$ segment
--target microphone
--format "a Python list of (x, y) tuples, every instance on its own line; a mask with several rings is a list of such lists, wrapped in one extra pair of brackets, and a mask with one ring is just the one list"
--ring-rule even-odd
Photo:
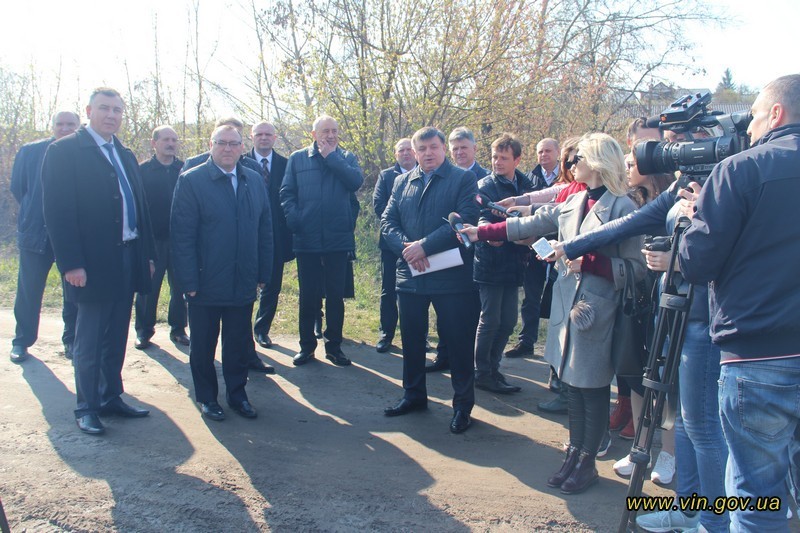
[(482, 193), (478, 193), (475, 198), (477, 204), (482, 207), (492, 209), (502, 213), (510, 217), (520, 217), (520, 212), (510, 212), (504, 207), (491, 201), (488, 196)]
[[(453, 230), (457, 232), (464, 228), (463, 223), (462, 217), (456, 212), (451, 212), (448, 216), (447, 220)], [(461, 240), (465, 248), (466, 249), (470, 249), (472, 245), (468, 237), (461, 236)]]

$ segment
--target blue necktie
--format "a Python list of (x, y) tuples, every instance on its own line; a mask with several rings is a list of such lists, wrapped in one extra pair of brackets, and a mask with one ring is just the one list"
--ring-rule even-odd
[(136, 219), (135, 204), (132, 191), (130, 185), (125, 177), (125, 175), (120, 167), (114, 154), (112, 143), (106, 143), (104, 146), (108, 153), (113, 167), (117, 175), (126, 202), (128, 225), (131, 231), (135, 231), (136, 227)]

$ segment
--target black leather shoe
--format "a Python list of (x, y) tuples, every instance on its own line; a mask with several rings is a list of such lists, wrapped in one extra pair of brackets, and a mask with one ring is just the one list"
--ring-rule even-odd
[(427, 373), (440, 371), (449, 370), (450, 366), (449, 364), (449, 360), (437, 356), (433, 361), (425, 366), (425, 372)]
[(515, 389), (513, 392), (519, 392), (522, 390), (521, 387), (510, 385), (504, 375), (498, 371), (492, 373), (492, 377), (502, 384), (511, 386), (511, 387)]
[(190, 346), (190, 338), (186, 335), (184, 331), (177, 330), (179, 331), (172, 331), (170, 334), (170, 339), (173, 343), (178, 344), (185, 346)]
[(322, 323), (322, 317), (320, 316), (315, 320), (314, 325), (314, 332), (315, 336), (318, 340), (323, 338)]
[(595, 456), (581, 451), (577, 463), (569, 476), (560, 486), (560, 492), (564, 494), (576, 494), (584, 491), (598, 481), (599, 477), (598, 472), (595, 466)]
[(262, 333), (258, 333), (255, 335), (255, 339), (258, 345), (264, 348), (271, 348), (272, 344), (271, 338), (266, 334)]
[(390, 417), (401, 416), (416, 411), (427, 410), (427, 401), (421, 402), (412, 402), (404, 398), (403, 398), (393, 407), (384, 409), (385, 416)]
[(135, 349), (143, 350), (147, 348), (151, 345), (150, 337), (142, 336), (137, 335), (134, 345)]
[(18, 364), (24, 361), (29, 358), (30, 354), (28, 352), (26, 347), (14, 345), (10, 352), (10, 358), (11, 362)]
[(105, 429), (99, 418), (96, 414), (88, 414), (76, 418), (76, 424), (81, 431), (88, 434), (97, 435), (104, 433)]
[(573, 446), (569, 446), (567, 452), (564, 463), (562, 465), (559, 471), (552, 475), (547, 481), (547, 485), (550, 487), (557, 488), (561, 486), (565, 480), (569, 477), (578, 461), (579, 453), (579, 449)]
[(388, 352), (392, 344), (392, 339), (388, 338), (381, 338), (376, 345), (376, 351), (379, 353), (384, 353)]
[(212, 420), (221, 421), (225, 419), (225, 414), (223, 410), (220, 405), (216, 402), (212, 402), (204, 403), (200, 402), (199, 404), (200, 406), (202, 415)]
[(108, 404), (100, 409), (100, 414), (106, 416), (114, 415), (129, 418), (141, 418), (149, 415), (149, 410), (136, 408), (127, 404), (121, 399), (117, 399), (112, 403)]
[(509, 358), (532, 357), (534, 354), (533, 347), (526, 345), (519, 341), (515, 346), (508, 350), (504, 353), (505, 357)]
[(248, 369), (251, 371), (267, 374), (275, 374), (275, 370), (274, 367), (264, 364), (257, 356), (252, 358), (248, 362)]
[(305, 352), (301, 351), (293, 357), (293, 366), (300, 366), (305, 364), (315, 359), (315, 354), (312, 352)]
[(231, 404), (229, 402), (229, 406), (235, 411), (243, 417), (252, 419), (257, 417), (257, 412), (247, 400), (246, 400), (237, 405)]
[(64, 355), (66, 359), (72, 360), (73, 358), (73, 345), (69, 343), (64, 343)]
[(337, 366), (347, 366), (351, 365), (351, 360), (345, 356), (341, 349), (330, 351), (331, 352), (326, 351), (326, 358), (330, 361)]
[(485, 377), (487, 378), (475, 379), (475, 388), (499, 394), (510, 394), (521, 391), (521, 388), (509, 385), (491, 377)]
[(456, 410), (450, 424), (450, 431), (455, 434), (459, 434), (464, 432), (471, 426), (472, 422), (470, 415), (464, 411), (460, 410)]

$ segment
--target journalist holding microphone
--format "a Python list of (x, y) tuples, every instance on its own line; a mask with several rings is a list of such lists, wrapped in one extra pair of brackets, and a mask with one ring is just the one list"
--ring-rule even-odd
[[(615, 246), (602, 247), (579, 258), (558, 265), (560, 274), (554, 288), (545, 354), (545, 358), (557, 371), (562, 382), (568, 386), (570, 440), (566, 458), (560, 470), (546, 481), (550, 487), (560, 487), (562, 493), (571, 494), (585, 490), (598, 480), (595, 458), (608, 424), (609, 386), (614, 373), (611, 358), (612, 332), (619, 292), (624, 286), (629, 271), (637, 280), (644, 276), (645, 266), (641, 252), (642, 238), (631, 238)], [(586, 184), (588, 190), (573, 195), (561, 204), (543, 206), (531, 216), (483, 226), (465, 228), (462, 233), (472, 240), (507, 240), (531, 243), (540, 236), (557, 232), (560, 240), (568, 239), (634, 211), (635, 205), (626, 195), (627, 190), (623, 151), (610, 135), (599, 133), (585, 135), (579, 143), (573, 164), (575, 180)], [(631, 265), (630, 269), (625, 268), (626, 261)]]

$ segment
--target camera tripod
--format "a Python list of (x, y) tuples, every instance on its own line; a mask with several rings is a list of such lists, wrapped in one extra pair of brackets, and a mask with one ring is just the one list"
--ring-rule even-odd
[[(653, 246), (648, 249), (660, 251), (672, 250), (656, 317), (654, 333), (649, 346), (649, 354), (643, 376), (644, 394), (643, 405), (630, 454), (631, 461), (634, 466), (629, 482), (624, 509), (618, 531), (620, 533), (637, 531), (635, 520), (638, 509), (629, 506), (641, 493), (645, 474), (650, 461), (653, 438), (658, 427), (671, 428), (674, 422), (676, 396), (675, 391), (681, 354), (693, 292), (692, 284), (686, 293), (680, 294), (676, 283), (675, 268), (681, 236), (691, 223), (687, 218), (680, 218), (676, 224), (673, 234), (663, 247)], [(673, 408), (664, 413), (669, 402)]]

